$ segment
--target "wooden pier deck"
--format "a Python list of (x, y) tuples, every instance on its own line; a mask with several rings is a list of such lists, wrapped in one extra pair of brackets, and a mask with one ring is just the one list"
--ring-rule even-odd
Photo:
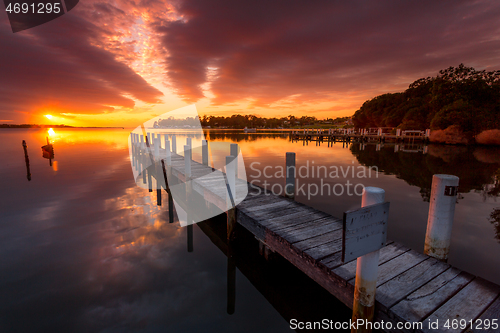
[(402, 142), (408, 141), (413, 142), (428, 142), (429, 139), (428, 134), (431, 132), (413, 130), (409, 131), (403, 131), (396, 134), (386, 133), (381, 131), (377, 133), (366, 132), (342, 131), (343, 132), (327, 130), (315, 130), (311, 131), (292, 131), (289, 137), (293, 140), (318, 141), (326, 141), (331, 142), (340, 141), (344, 141), (348, 142), (353, 141), (367, 142), (374, 141), (383, 142), (387, 141)]
[[(386, 332), (499, 332), (490, 324), (500, 318), (500, 286), (465, 272), (392, 241), (388, 242), (380, 251), (379, 270), (377, 284), (375, 316), (376, 321), (390, 322), (394, 327)], [(341, 263), (342, 237), (342, 221), (330, 215), (292, 200), (274, 195), (262, 189), (250, 186), (246, 181), (238, 179), (236, 187), (249, 187), (249, 195), (236, 207), (237, 223), (248, 230), (271, 251), (280, 255), (298, 268), (351, 309), (353, 304), (354, 282), (356, 271), (356, 260), (345, 263)], [(192, 161), (193, 191), (224, 211), (227, 204), (219, 199), (225, 188), (214, 187), (209, 178), (202, 177), (214, 172), (211, 167)], [(172, 176), (180, 181), (184, 180), (184, 157), (172, 153)], [(418, 323), (422, 323), (422, 328), (416, 327), (397, 329), (398, 323)], [(439, 330), (429, 328), (429, 322), (439, 321)], [(489, 329), (485, 329), (486, 319), (490, 322)], [(447, 320), (451, 328), (444, 328)]]

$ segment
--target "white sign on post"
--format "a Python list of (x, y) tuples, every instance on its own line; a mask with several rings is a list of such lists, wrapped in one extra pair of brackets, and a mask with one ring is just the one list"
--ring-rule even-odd
[(378, 204), (364, 207), (356, 210), (348, 211), (344, 213), (343, 224), (342, 255), (342, 261), (345, 263), (371, 252), (378, 250), (386, 244), (389, 206), (389, 202)]

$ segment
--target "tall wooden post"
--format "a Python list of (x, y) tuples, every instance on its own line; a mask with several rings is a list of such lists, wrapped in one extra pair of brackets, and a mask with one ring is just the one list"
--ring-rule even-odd
[(145, 149), (144, 136), (142, 135), (140, 135), (140, 147), (141, 149)]
[(170, 178), (171, 180), (171, 161), (170, 142), (169, 140), (165, 140), (165, 148), (166, 154), (165, 163), (162, 161), (163, 170), (164, 174), (165, 187), (168, 195), (168, 203), (169, 219), (169, 223), (173, 223), (174, 221), (173, 211), (174, 207), (173, 199), (168, 182)]
[(171, 139), (172, 143), (172, 151), (175, 155), (177, 152), (176, 137), (177, 136), (173, 135), (171, 137), (172, 141)]
[(152, 164), (150, 167), (146, 169), (147, 171), (147, 176), (148, 186), (149, 192), (150, 192), (154, 191), (152, 189), (152, 173), (151, 168), (152, 170), (153, 166)]
[(160, 139), (158, 138), (154, 138), (154, 153), (155, 159), (159, 157)]
[(296, 154), (292, 152), (287, 152), (286, 155), (286, 169), (285, 192), (285, 196), (289, 198), (293, 199), (295, 195), (295, 186), (296, 164)]
[(207, 140), (202, 140), (202, 164), (208, 166), (208, 144)]
[(168, 167), (169, 166), (171, 165), (171, 155), (170, 146), (170, 142), (169, 140), (165, 140), (165, 159)]
[[(353, 314), (352, 320), (356, 321), (360, 319), (371, 322), (373, 321), (374, 313), (375, 298), (379, 258), (379, 249), (360, 257), (357, 260), (357, 264), (354, 295)], [(385, 198), (385, 190), (374, 187), (365, 187), (362, 198), (362, 207), (376, 204), (383, 203)], [(351, 329), (351, 333), (370, 333), (372, 328), (364, 326), (362, 327), (358, 326), (355, 328)]]
[(193, 252), (193, 225), (191, 224), (190, 223), (187, 227), (187, 248), (188, 252)]
[(184, 145), (184, 153), (185, 171), (185, 181), (187, 182), (191, 177), (191, 158), (192, 160), (191, 154), (191, 150), (189, 146), (188, 145)]
[(236, 170), (235, 163), (232, 161), (236, 158), (233, 156), (226, 156), (226, 165), (227, 189), (227, 194), (226, 198), (227, 204), (227, 238), (230, 242), (234, 237), (234, 229), (236, 221), (235, 202), (236, 196)]
[(427, 229), (425, 243), (424, 253), (428, 255), (443, 261), (447, 261), (450, 246), (452, 227), (454, 216), (456, 198), (458, 190), (459, 180), (458, 176), (439, 174), (433, 175)]
[(27, 172), (27, 177), (28, 181), (31, 181), (31, 177), (30, 166), (29, 158), (27, 148), (28, 147), (24, 139), (22, 142), (23, 150), (24, 148), (25, 161)]
[(235, 166), (235, 176), (237, 179), (238, 175), (238, 160), (239, 148), (238, 144), (231, 144), (230, 147), (230, 155), (234, 157), (234, 161), (233, 163)]

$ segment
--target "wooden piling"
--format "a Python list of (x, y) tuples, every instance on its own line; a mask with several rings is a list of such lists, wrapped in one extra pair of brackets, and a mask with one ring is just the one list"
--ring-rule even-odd
[(173, 135), (171, 136), (172, 146), (172, 151), (175, 155), (177, 152), (176, 137), (177, 136)]
[(187, 227), (187, 248), (188, 252), (193, 252), (193, 225), (191, 224), (190, 223)]
[(206, 140), (202, 140), (202, 164), (207, 166), (209, 165), (208, 162), (208, 141)]
[(165, 159), (167, 166), (170, 166), (171, 164), (171, 155), (170, 146), (170, 142), (169, 140), (165, 140)]
[(227, 313), (230, 315), (234, 314), (235, 310), (236, 286), (236, 266), (234, 258), (232, 252), (231, 246), (228, 246), (228, 252), (227, 257), (228, 255), (227, 270)]
[(155, 158), (158, 158), (159, 156), (160, 140), (160, 138), (154, 138), (154, 154)]
[(235, 176), (237, 179), (238, 175), (238, 160), (239, 148), (238, 144), (231, 144), (230, 147), (230, 155), (234, 157), (233, 162), (234, 160), (233, 164), (235, 165)]
[(452, 175), (437, 174), (433, 176), (430, 202), (427, 229), (425, 241), (424, 253), (428, 255), (443, 261), (447, 261), (451, 239), (452, 226), (454, 217), (455, 206), (458, 189), (459, 178)]
[(296, 164), (296, 154), (292, 152), (287, 152), (286, 155), (286, 168), (285, 191), (285, 196), (289, 198), (293, 199), (295, 195), (295, 186)]
[[(373, 322), (374, 312), (376, 287), (378, 271), (379, 257), (379, 250), (360, 256), (357, 260), (355, 284), (353, 310), (353, 315), (352, 320), (356, 321), (361, 318), (365, 322)], [(363, 192), (362, 201), (362, 207), (364, 207), (384, 202), (386, 192), (382, 189), (374, 187), (366, 187)], [(351, 333), (371, 333), (371, 327), (366, 325), (359, 325), (351, 329)]]
[(227, 235), (228, 241), (234, 240), (234, 229), (236, 222), (235, 202), (236, 192), (236, 165), (232, 162), (236, 158), (233, 156), (226, 156), (226, 166), (227, 188), (227, 195), (226, 199), (227, 203)]
[(22, 143), (24, 151), (25, 158), (25, 162), (27, 171), (27, 177), (28, 181), (31, 181), (31, 179), (30, 165), (27, 148), (27, 145), (24, 139), (22, 142)]
[(184, 152), (185, 172), (185, 180), (187, 183), (189, 179), (190, 181), (191, 175), (191, 161), (192, 157), (191, 154), (191, 150), (190, 146), (186, 145), (184, 145)]
[(140, 147), (141, 149), (145, 149), (144, 136), (142, 135), (140, 135)]

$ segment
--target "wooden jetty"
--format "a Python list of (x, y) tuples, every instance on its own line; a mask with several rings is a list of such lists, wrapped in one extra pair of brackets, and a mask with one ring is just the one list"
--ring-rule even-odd
[[(386, 325), (385, 332), (499, 332), (498, 326), (493, 325), (500, 317), (500, 286), (462, 271), (447, 264), (392, 241), (388, 241), (380, 251), (379, 270), (377, 282), (375, 313), (375, 321)], [(236, 207), (236, 221), (255, 236), (267, 253), (271, 252), (278, 254), (290, 262), (351, 309), (353, 305), (354, 284), (356, 273), (356, 260), (344, 263), (341, 260), (342, 242), (342, 220), (290, 199), (275, 195), (265, 190), (249, 184), (244, 180), (236, 179), (236, 188), (248, 187), (248, 196)], [(209, 205), (217, 206), (223, 212), (226, 208), (226, 202), (217, 199), (226, 188), (214, 187), (207, 175), (216, 171), (204, 164), (192, 161), (192, 171), (193, 192), (205, 199)], [(183, 156), (172, 153), (171, 158), (172, 172), (169, 181), (183, 181), (185, 177), (184, 171), (185, 165)], [(149, 158), (144, 150), (137, 144), (132, 165), (137, 165), (139, 160)], [(436, 330), (429, 324), (437, 322), (439, 326)], [(392, 328), (386, 329), (389, 322)]]
[(417, 141), (428, 142), (430, 134), (430, 130), (428, 129), (424, 131), (418, 130), (405, 130), (390, 128), (378, 128), (358, 129), (350, 128), (348, 129), (331, 129), (325, 130), (321, 129), (305, 130), (295, 130), (290, 133), (291, 140), (321, 141), (335, 142), (336, 141), (344, 141), (348, 142), (353, 141), (368, 142), (372, 141), (383, 142), (389, 141), (402, 142), (413, 142)]

